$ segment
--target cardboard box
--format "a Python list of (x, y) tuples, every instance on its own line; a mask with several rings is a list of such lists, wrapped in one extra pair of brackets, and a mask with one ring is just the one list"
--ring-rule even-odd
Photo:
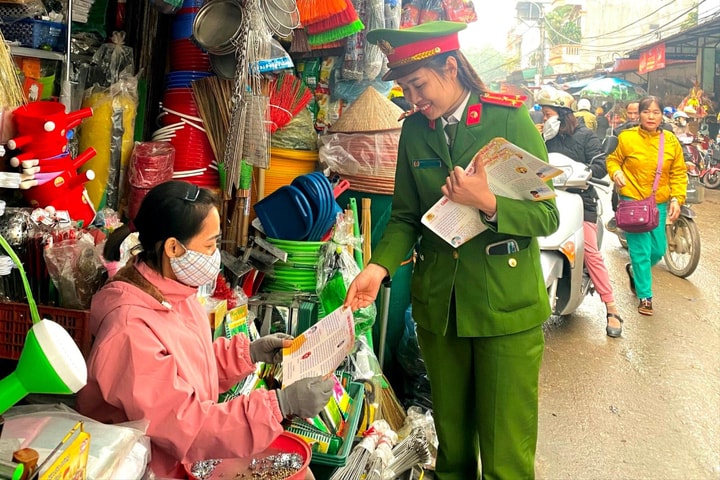
[[(84, 431), (83, 426), (83, 422), (78, 422), (68, 433), (62, 440), (58, 446), (59, 454), (47, 468), (41, 467), (43, 471), (40, 472), (39, 480), (85, 480), (87, 475), (87, 464), (90, 445), (90, 434)], [(64, 445), (64, 450), (61, 450)]]

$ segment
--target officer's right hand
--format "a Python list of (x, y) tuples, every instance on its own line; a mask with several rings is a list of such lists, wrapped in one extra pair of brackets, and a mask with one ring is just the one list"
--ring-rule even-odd
[(332, 378), (313, 377), (300, 380), (281, 390), (275, 390), (277, 395), (279, 406), (284, 417), (298, 416), (305, 418), (310, 418), (315, 416), (323, 409), (330, 399), (333, 391), (334, 382)]
[(388, 274), (387, 270), (383, 267), (377, 264), (369, 263), (355, 278), (352, 282), (348, 290), (344, 303), (344, 307), (349, 307), (354, 311), (366, 307), (375, 301), (381, 284), (383, 280)]

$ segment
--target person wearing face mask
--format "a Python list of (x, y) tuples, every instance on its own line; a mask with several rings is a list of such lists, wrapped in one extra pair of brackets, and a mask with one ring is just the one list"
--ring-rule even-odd
[(673, 114), (674, 123), (673, 121), (673, 132), (677, 137), (689, 135), (689, 128), (688, 123), (689, 115), (683, 111), (679, 110)]
[[(481, 478), (533, 478), (538, 416), (538, 378), (544, 343), (542, 324), (551, 314), (541, 268), (537, 236), (549, 235), (557, 229), (559, 218), (554, 199), (541, 201), (523, 200), (497, 196), (490, 190), (482, 158), (474, 155), (495, 137), (503, 137), (547, 162), (547, 153), (521, 96), (490, 93), (459, 49), (458, 32), (467, 26), (463, 23), (438, 21), (400, 30), (381, 29), (368, 32), (367, 41), (378, 45), (387, 57), (389, 69), (382, 80), (396, 80), (415, 109), (406, 114), (399, 142), (391, 218), (367, 265), (349, 286), (344, 305), (356, 309), (372, 304), (385, 276), (392, 276), (414, 246), (417, 254), (411, 284), (412, 308), (419, 344), (431, 385), (434, 418), (439, 444), (434, 475), (437, 480), (463, 480)], [(444, 195), (452, 201), (475, 208), (488, 229), (458, 247), (450, 244), (421, 224), (422, 215)], [(476, 172), (469, 177), (464, 171), (473, 161)]]
[[(107, 424), (143, 420), (148, 422), (147, 433), (151, 440), (151, 469), (156, 478), (187, 478), (183, 464), (211, 458), (246, 458), (263, 451), (283, 431), (282, 420), (293, 415), (311, 417), (317, 414), (329, 400), (333, 385), (332, 379), (313, 378), (299, 381), (282, 390), (257, 390), (224, 403), (216, 402), (220, 394), (255, 371), (255, 362), (278, 363), (282, 361), (282, 347), (290, 345), (290, 336), (279, 334), (265, 336), (251, 343), (245, 335), (235, 335), (231, 339), (219, 338), (213, 342), (207, 314), (197, 298), (198, 287), (216, 281), (221, 265), (218, 242), (221, 237), (217, 198), (211, 191), (186, 182), (170, 180), (148, 191), (134, 220), (134, 227), (138, 232), (141, 251), (114, 275), (93, 298), (90, 311), (90, 327), (94, 340), (88, 360), (88, 383), (78, 394), (76, 408), (82, 414)], [(103, 252), (107, 260), (119, 260), (119, 245), (131, 231), (126, 225), (109, 235)]]
[[(578, 162), (588, 165), (594, 178), (602, 179), (607, 173), (602, 143), (596, 134), (583, 125), (579, 125), (572, 111), (573, 96), (550, 87), (546, 87), (537, 94), (536, 101), (540, 104), (545, 115), (545, 124), (547, 128), (543, 133), (548, 151), (562, 154)], [(601, 299), (606, 307), (606, 334), (611, 337), (620, 337), (622, 333), (622, 319), (619, 314), (608, 272), (597, 243), (598, 196), (595, 188), (591, 185), (586, 189), (568, 189), (569, 192), (577, 194), (582, 198), (584, 207), (583, 231), (584, 235), (585, 266)]]

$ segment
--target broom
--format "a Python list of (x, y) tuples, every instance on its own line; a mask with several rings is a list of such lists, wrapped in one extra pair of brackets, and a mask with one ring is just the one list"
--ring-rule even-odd
[(296, 115), (309, 104), (313, 97), (313, 93), (305, 84), (302, 80), (291, 73), (283, 72), (271, 80), (269, 87), (270, 101), (270, 110), (271, 132), (273, 133), (284, 126)]
[(313, 23), (331, 16), (343, 10), (347, 7), (347, 0), (297, 0), (297, 6), (300, 16), (301, 24)]

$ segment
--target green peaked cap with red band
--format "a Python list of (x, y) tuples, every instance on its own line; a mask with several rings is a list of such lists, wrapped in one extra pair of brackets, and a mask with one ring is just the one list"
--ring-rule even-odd
[[(446, 21), (432, 21), (408, 28), (402, 29), (378, 29), (369, 31), (366, 36), (367, 41), (377, 45), (386, 56), (388, 60), (388, 66), (391, 70), (396, 68), (405, 66), (430, 57), (459, 49), (458, 32), (466, 28), (466, 23)], [(382, 78), (386, 80), (391, 79), (386, 76)]]

